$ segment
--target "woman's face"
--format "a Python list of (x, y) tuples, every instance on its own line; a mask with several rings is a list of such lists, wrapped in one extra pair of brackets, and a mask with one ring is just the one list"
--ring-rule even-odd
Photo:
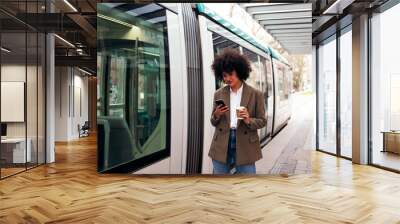
[(230, 86), (231, 87), (236, 86), (240, 83), (240, 79), (239, 79), (235, 70), (231, 71), (233, 72), (225, 72), (221, 73), (223, 74), (223, 79), (224, 83)]

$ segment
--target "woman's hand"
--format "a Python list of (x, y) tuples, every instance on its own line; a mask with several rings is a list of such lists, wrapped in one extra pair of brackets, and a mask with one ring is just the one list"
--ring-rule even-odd
[(213, 115), (215, 119), (219, 119), (221, 116), (222, 115), (226, 112), (230, 110), (229, 109), (228, 106), (218, 105), (220, 106), (217, 106), (213, 114)]
[(247, 124), (249, 124), (251, 119), (250, 118), (249, 114), (247, 110), (247, 108), (242, 109), (239, 113), (239, 116), (244, 119), (242, 120)]

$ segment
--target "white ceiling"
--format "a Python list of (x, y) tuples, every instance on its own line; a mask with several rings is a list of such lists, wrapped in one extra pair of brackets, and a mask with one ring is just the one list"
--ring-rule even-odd
[(241, 3), (240, 6), (246, 10), (259, 24), (263, 26), (265, 30), (273, 36), (281, 45), (286, 50), (291, 54), (311, 54), (312, 44), (312, 3), (301, 4), (279, 3)]

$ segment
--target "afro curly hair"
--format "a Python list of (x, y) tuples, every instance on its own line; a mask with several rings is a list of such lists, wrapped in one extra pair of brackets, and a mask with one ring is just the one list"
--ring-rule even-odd
[(248, 59), (246, 56), (242, 55), (236, 50), (232, 48), (225, 48), (222, 53), (216, 56), (213, 62), (212, 66), (211, 66), (217, 79), (222, 80), (223, 80), (223, 73), (225, 72), (229, 73), (233, 71), (233, 70), (236, 71), (238, 77), (241, 81), (245, 81), (249, 76), (249, 74), (252, 70)]

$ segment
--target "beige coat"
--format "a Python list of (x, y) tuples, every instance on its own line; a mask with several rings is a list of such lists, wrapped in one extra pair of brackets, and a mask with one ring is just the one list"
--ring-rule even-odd
[[(248, 125), (242, 120), (238, 120), (236, 135), (236, 165), (242, 165), (251, 164), (262, 158), (262, 156), (257, 129), (263, 128), (266, 124), (265, 105), (263, 95), (262, 93), (243, 82), (242, 96), (240, 105), (246, 107), (249, 113), (251, 121)], [(217, 120), (211, 114), (211, 122), (215, 129), (212, 143), (208, 155), (213, 159), (221, 162), (226, 163), (230, 130), (230, 112), (228, 111)], [(215, 100), (219, 99), (223, 99), (228, 108), (230, 107), (230, 86), (224, 86), (216, 91), (214, 95), (214, 99), (213, 112), (216, 107)]]

